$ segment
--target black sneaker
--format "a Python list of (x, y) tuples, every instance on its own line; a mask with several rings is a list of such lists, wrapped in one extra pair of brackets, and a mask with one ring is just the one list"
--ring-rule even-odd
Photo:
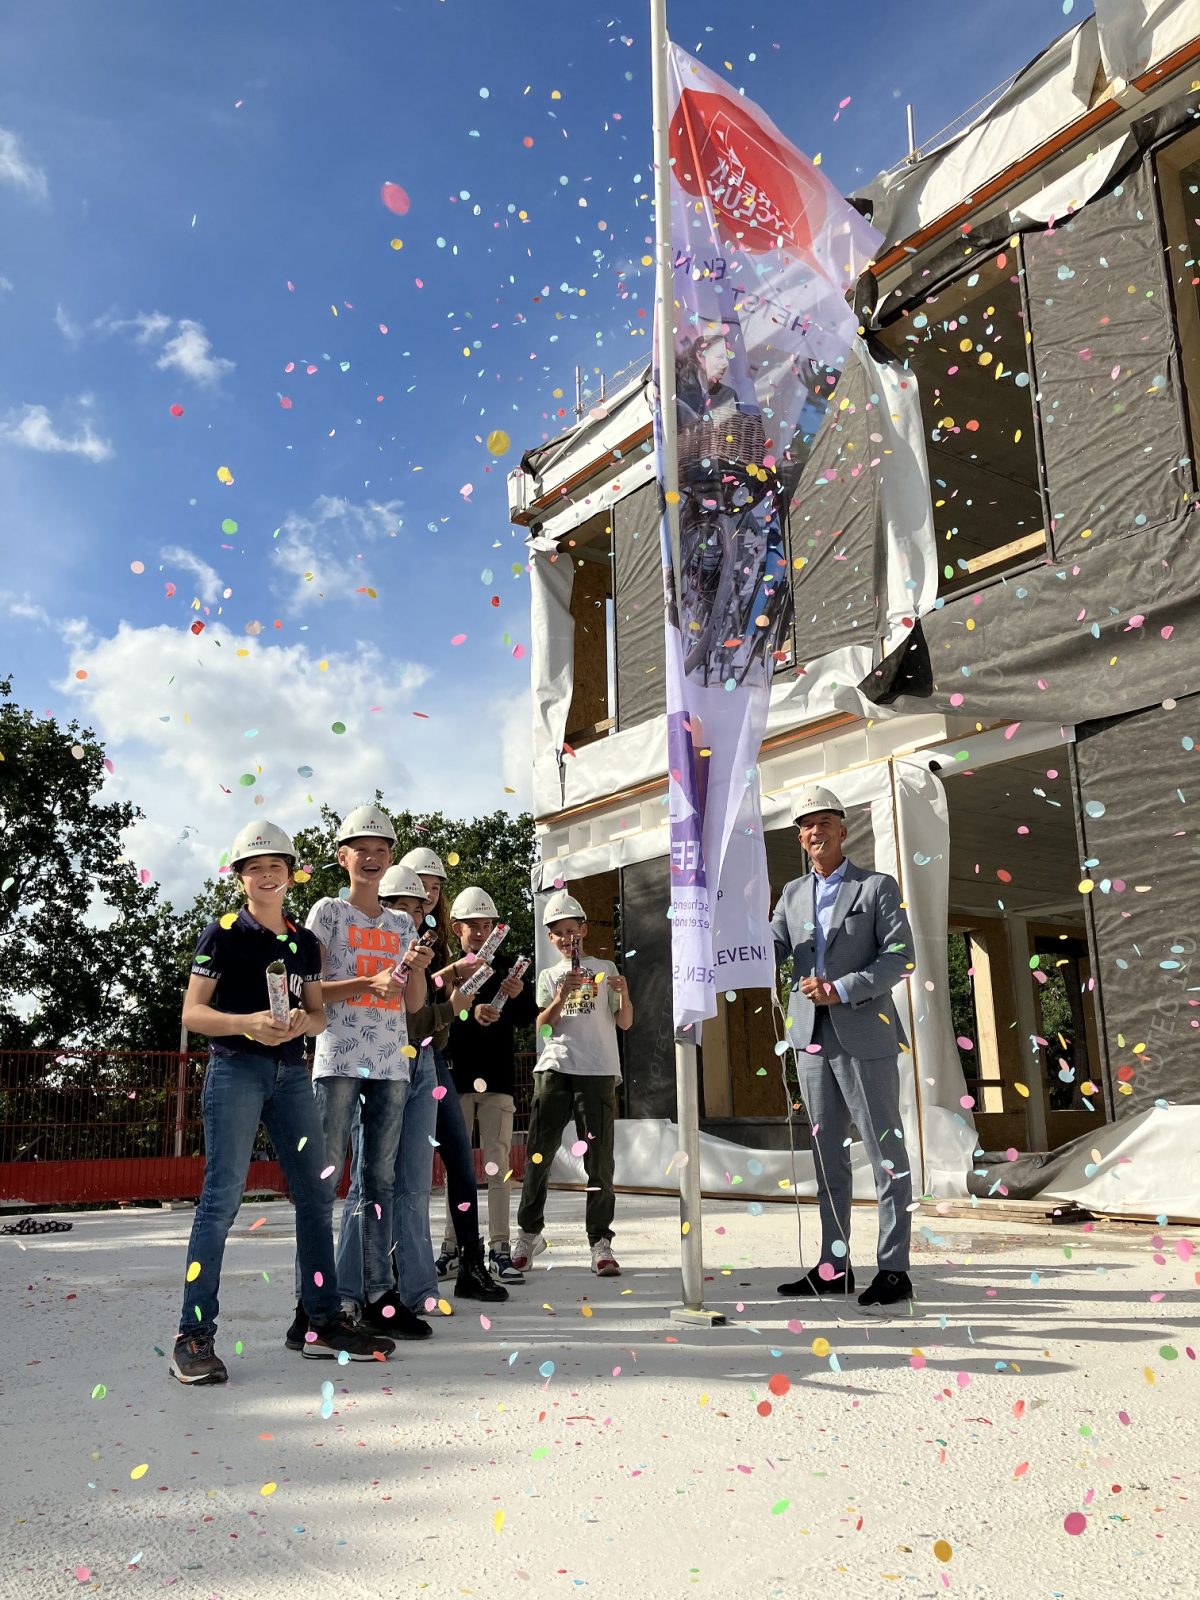
[(389, 1292), (375, 1301), (367, 1303), (363, 1311), (362, 1325), (373, 1332), (382, 1333), (393, 1339), (418, 1340), (430, 1337), (432, 1330), (429, 1324), (410, 1311), (394, 1293)]
[(183, 1383), (189, 1385), (222, 1384), (228, 1380), (227, 1368), (214, 1351), (214, 1335), (201, 1333), (177, 1335), (173, 1348), (169, 1369), (170, 1374)]
[(304, 1357), (312, 1359), (335, 1359), (344, 1351), (351, 1361), (365, 1361), (388, 1358), (394, 1350), (394, 1340), (380, 1335), (343, 1315), (330, 1322), (310, 1328), (316, 1337), (305, 1342), (302, 1347)]
[(488, 1250), (488, 1263), (491, 1274), (502, 1283), (522, 1284), (525, 1280), (523, 1274), (514, 1266), (507, 1242)]
[(858, 1297), (858, 1303), (862, 1306), (888, 1306), (912, 1299), (913, 1293), (912, 1283), (907, 1272), (898, 1272), (880, 1271), (862, 1295)]
[(285, 1344), (287, 1349), (294, 1351), (303, 1351), (306, 1341), (306, 1336), (310, 1329), (310, 1321), (301, 1301), (297, 1301), (294, 1318), (285, 1335)]
[(798, 1297), (826, 1297), (853, 1293), (855, 1286), (853, 1269), (848, 1267), (844, 1275), (839, 1271), (838, 1276), (828, 1279), (820, 1277), (818, 1268), (813, 1267), (799, 1280), (779, 1285), (777, 1291), (781, 1296)]

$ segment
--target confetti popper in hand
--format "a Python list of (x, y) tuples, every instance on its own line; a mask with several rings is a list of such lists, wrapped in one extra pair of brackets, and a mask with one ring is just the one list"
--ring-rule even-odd
[[(393, 970), (393, 980), (403, 994), (406, 989), (410, 974), (410, 970), (399, 963)], [(436, 941), (434, 933), (426, 933), (421, 936), (417, 942), (420, 947), (432, 947)]]
[(578, 936), (572, 937), (571, 954), (571, 969), (572, 973), (577, 973), (581, 971), (580, 944)]
[(509, 931), (507, 923), (498, 923), (479, 950), (475, 955), (475, 960), (481, 963), (487, 963), (496, 952)]
[(460, 995), (469, 996), (477, 992), (492, 974), (493, 969), (486, 962), (480, 962), (472, 971), (469, 978), (456, 985)]
[(283, 960), (275, 960), (268, 964), (266, 971), (269, 1007), (273, 1022), (281, 1026), (288, 1024), (290, 1013), (286, 968)]
[[(515, 960), (508, 975), (509, 977), (521, 979), (530, 964), (530, 959), (522, 955)], [(501, 1011), (507, 1002), (509, 996), (503, 993), (499, 993), (492, 1003), (497, 1011)]]

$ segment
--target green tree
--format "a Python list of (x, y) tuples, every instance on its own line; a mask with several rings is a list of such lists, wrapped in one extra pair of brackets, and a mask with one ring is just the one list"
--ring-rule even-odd
[(35, 715), (13, 703), (11, 679), (0, 679), (0, 1045), (11, 1047), (87, 1046), (114, 1049), (175, 1048), (179, 1038), (182, 975), (187, 953), (178, 918), (153, 885), (140, 883), (136, 867), (126, 854), (122, 834), (143, 814), (129, 802), (101, 800), (106, 757), (92, 730)]

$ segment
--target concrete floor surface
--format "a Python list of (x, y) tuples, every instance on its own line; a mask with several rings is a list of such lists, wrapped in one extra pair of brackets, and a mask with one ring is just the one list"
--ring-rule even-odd
[[(916, 1313), (878, 1322), (852, 1306), (779, 1300), (775, 1284), (797, 1274), (797, 1215), (791, 1206), (707, 1203), (704, 1222), (709, 1301), (732, 1318), (724, 1329), (674, 1327), (665, 1317), (678, 1292), (678, 1209), (666, 1198), (617, 1198), (618, 1280), (590, 1275), (580, 1194), (553, 1193), (547, 1229), (553, 1247), (504, 1307), (467, 1304), (385, 1365), (313, 1362), (283, 1349), (291, 1312), (292, 1212), (279, 1201), (245, 1206), (226, 1253), (219, 1348), (231, 1371), (226, 1388), (184, 1388), (167, 1377), (192, 1212), (147, 1209), (76, 1214), (70, 1234), (5, 1239), (0, 1353), (5, 1481), (0, 1596), (172, 1594), (182, 1600), (276, 1600), (598, 1595), (613, 1600), (685, 1596), (787, 1597), (980, 1596), (998, 1600), (1200, 1595), (1199, 1256), (1179, 1229), (1089, 1232), (925, 1213), (916, 1219)], [(873, 1212), (855, 1211), (861, 1289), (870, 1276)], [(804, 1242), (815, 1259), (816, 1214), (803, 1208)], [(332, 1414), (321, 1416), (324, 1384), (332, 1384)]]

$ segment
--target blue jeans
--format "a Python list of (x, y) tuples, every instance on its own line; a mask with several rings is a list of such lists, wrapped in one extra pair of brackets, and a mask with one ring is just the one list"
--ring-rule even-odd
[(479, 1244), (478, 1187), (474, 1164), (470, 1132), (467, 1128), (449, 1065), (440, 1051), (434, 1050), (438, 1083), (448, 1091), (438, 1104), (436, 1129), (439, 1151), (446, 1171), (447, 1209), (460, 1250)]
[(338, 1260), (338, 1288), (343, 1298), (377, 1299), (392, 1290), (391, 1247), (394, 1176), (409, 1087), (406, 1081), (334, 1077), (313, 1078), (313, 1090), (325, 1130), (326, 1164), (335, 1167), (327, 1181), (331, 1207), (339, 1184), (352, 1122), (361, 1121), (360, 1246), (355, 1245), (354, 1258), (358, 1266), (358, 1296), (348, 1294), (340, 1272), (349, 1252), (339, 1239)]
[[(396, 1252), (396, 1273), (399, 1297), (410, 1310), (422, 1311), (429, 1296), (437, 1297), (437, 1277), (429, 1227), (429, 1199), (432, 1175), (434, 1129), (438, 1104), (431, 1095), (438, 1079), (431, 1047), (421, 1048), (407, 1089), (401, 1135), (393, 1173), (392, 1241)], [(362, 1246), (362, 1144), (357, 1116), (352, 1129), (351, 1186), (344, 1203), (337, 1249), (338, 1288), (344, 1299), (363, 1305)]]
[(319, 1174), (326, 1164), (324, 1135), (305, 1065), (281, 1065), (264, 1055), (211, 1056), (202, 1091), (206, 1162), (202, 1193), (194, 1217), (187, 1257), (189, 1268), (198, 1263), (200, 1272), (185, 1286), (179, 1332), (214, 1334), (219, 1310), (218, 1291), (226, 1240), (241, 1204), (258, 1125), (265, 1127), (294, 1199), (299, 1276), (304, 1307), (314, 1325), (328, 1322), (340, 1313), (331, 1229), (332, 1193)]

